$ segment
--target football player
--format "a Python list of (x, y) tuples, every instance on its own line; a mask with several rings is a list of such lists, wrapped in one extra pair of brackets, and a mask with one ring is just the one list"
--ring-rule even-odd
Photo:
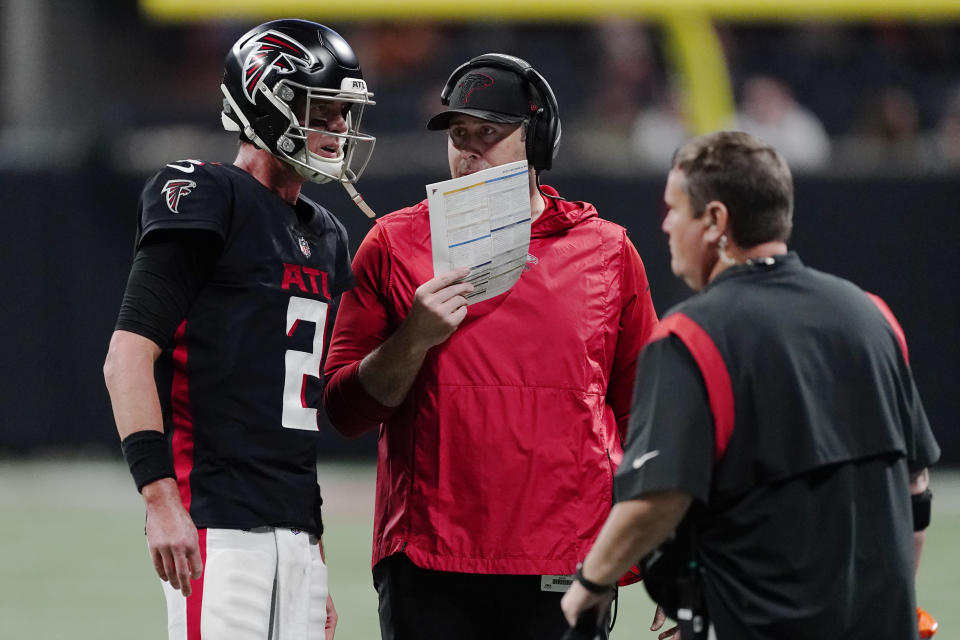
[(329, 211), (300, 194), (304, 182), (339, 182), (363, 205), (353, 186), (368, 160), (375, 139), (359, 131), (364, 106), (373, 104), (354, 51), (337, 32), (314, 22), (286, 19), (261, 24), (241, 37), (227, 54), (222, 87), (224, 128), (239, 133), (239, 151), (232, 165), (185, 159), (169, 163), (147, 181), (140, 199), (135, 257), (103, 370), (124, 454), (146, 506), (146, 539), (155, 570), (165, 584), (170, 638), (332, 638), (336, 621), (321, 544), (321, 498), (316, 476), (321, 363), (340, 295), (353, 281), (345, 229)]

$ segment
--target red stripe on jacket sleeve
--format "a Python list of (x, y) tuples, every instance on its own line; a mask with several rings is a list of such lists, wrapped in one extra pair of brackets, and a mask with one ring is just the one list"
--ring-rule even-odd
[(651, 341), (666, 337), (671, 334), (676, 335), (685, 345), (695, 360), (704, 380), (714, 421), (715, 440), (714, 461), (719, 460), (724, 453), (734, 428), (734, 397), (729, 373), (718, 349), (712, 339), (694, 320), (681, 313), (675, 313), (661, 320), (651, 335)]
[(902, 353), (907, 364), (909, 364), (909, 355), (904, 331), (893, 314), (889, 307), (882, 298), (874, 294), (867, 292), (868, 296), (881, 312), (891, 327), (898, 341)]

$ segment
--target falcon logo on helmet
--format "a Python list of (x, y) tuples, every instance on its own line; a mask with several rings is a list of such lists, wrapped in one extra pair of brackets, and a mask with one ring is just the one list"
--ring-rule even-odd
[(300, 43), (286, 35), (274, 30), (269, 30), (259, 36), (254, 42), (255, 46), (246, 57), (242, 71), (244, 94), (251, 103), (255, 102), (254, 93), (259, 83), (275, 70), (281, 74), (288, 74), (295, 71), (294, 65), (298, 65), (306, 69), (316, 64), (316, 59), (312, 53)]
[(165, 195), (167, 206), (174, 213), (179, 213), (178, 209), (181, 199), (190, 194), (197, 184), (193, 181), (182, 179), (172, 179), (167, 181), (162, 190)]

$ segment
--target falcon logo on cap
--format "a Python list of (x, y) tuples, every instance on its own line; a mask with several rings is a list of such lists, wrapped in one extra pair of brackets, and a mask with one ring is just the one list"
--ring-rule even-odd
[(172, 179), (167, 181), (161, 191), (165, 194), (166, 203), (171, 212), (175, 213), (179, 213), (178, 209), (181, 199), (190, 194), (197, 184), (193, 181), (182, 179)]
[(473, 92), (479, 89), (486, 88), (494, 85), (494, 79), (488, 75), (477, 72), (471, 72), (460, 82), (459, 87), (462, 92), (462, 104), (469, 104), (470, 98)]
[(296, 65), (306, 68), (310, 68), (316, 63), (316, 59), (310, 51), (300, 43), (286, 35), (274, 30), (270, 30), (260, 35), (254, 42), (254, 46), (246, 58), (242, 72), (244, 81), (244, 92), (249, 102), (254, 103), (254, 92), (260, 82), (266, 78), (273, 71), (282, 74), (288, 74), (294, 72)]

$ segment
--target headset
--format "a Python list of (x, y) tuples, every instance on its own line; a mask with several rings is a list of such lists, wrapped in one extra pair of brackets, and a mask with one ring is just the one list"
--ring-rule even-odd
[(484, 67), (493, 67), (508, 70), (520, 76), (538, 93), (544, 103), (530, 116), (526, 139), (526, 152), (527, 158), (537, 174), (552, 167), (552, 163), (558, 152), (561, 136), (561, 126), (557, 101), (552, 89), (542, 75), (523, 59), (509, 55), (497, 53), (488, 53), (474, 58), (463, 64), (452, 72), (441, 92), (441, 102), (445, 107), (450, 105), (450, 96), (463, 76), (473, 69)]

